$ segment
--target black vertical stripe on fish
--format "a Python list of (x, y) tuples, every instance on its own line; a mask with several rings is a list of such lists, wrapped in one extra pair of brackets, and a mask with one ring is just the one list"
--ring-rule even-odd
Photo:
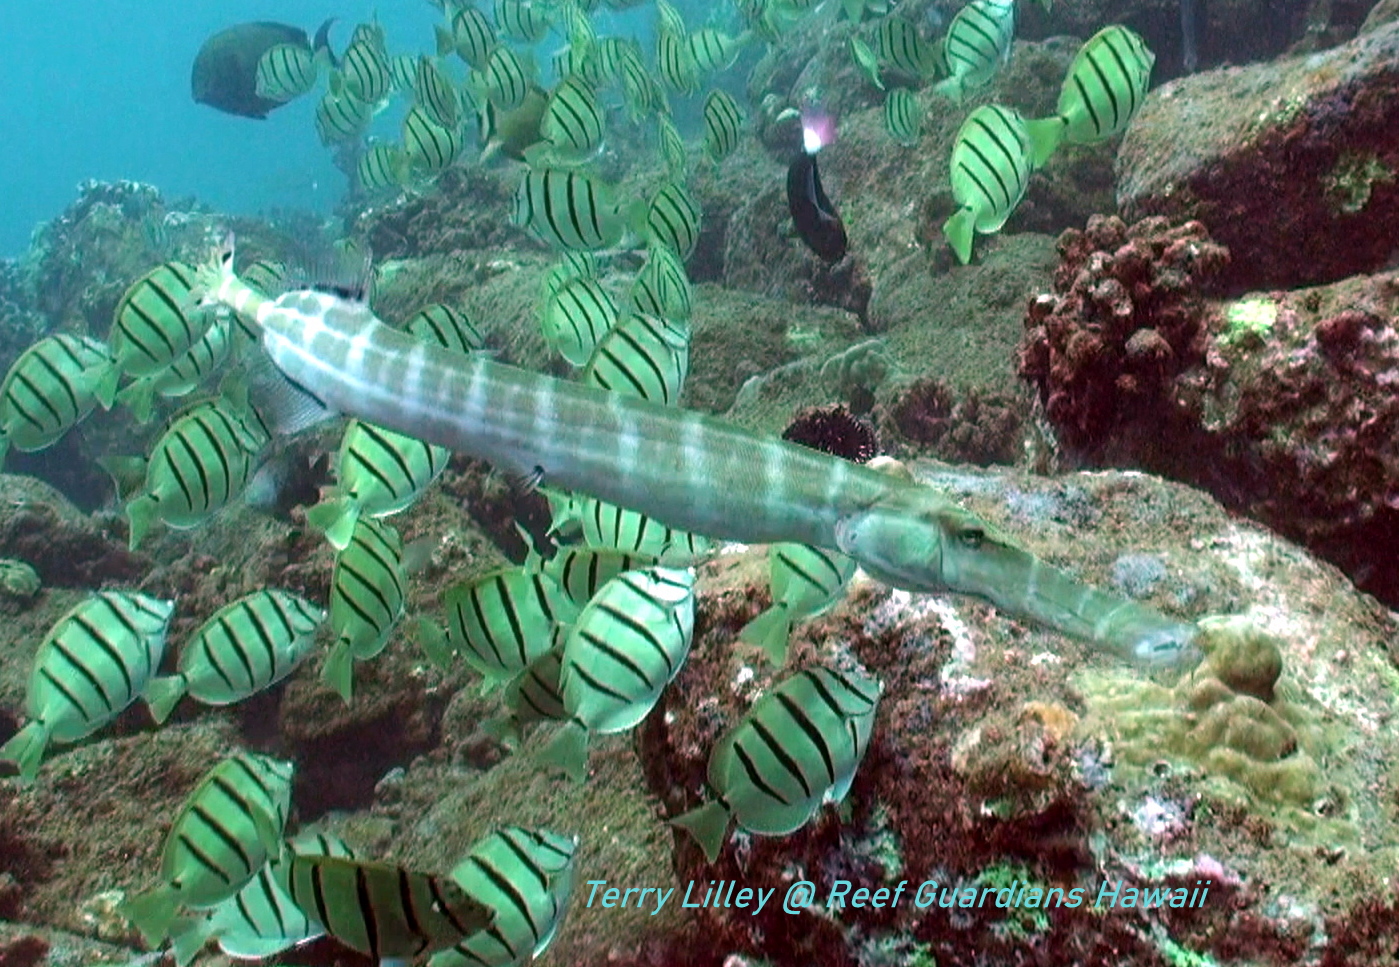
[[(191, 811), (225, 847), (235, 855), (242, 866), (242, 870), (232, 877), (225, 872), (220, 872), (221, 878), (231, 884), (247, 873), (254, 872), (256, 868), (243, 845), (202, 804), (195, 803)], [(231, 792), (224, 790), (234, 802), (242, 806), (245, 813), (247, 812), (246, 805)]]
[(323, 881), (323, 866), (319, 864), (311, 864), (311, 882), (314, 904), (317, 911), (319, 921), (328, 932), (333, 931), (335, 926), (330, 917), (330, 912), (326, 900)]
[(752, 722), (754, 731), (767, 747), (769, 752), (777, 762), (800, 785), (804, 798), (811, 799), (813, 791), (799, 763), (792, 756), (786, 748), (761, 719), (756, 719)]
[[(836, 770), (834, 760), (829, 745), (817, 725), (811, 721), (805, 710), (785, 693), (777, 693), (777, 699), (792, 720), (808, 738), (819, 754), (826, 771), (826, 785), (833, 785), (836, 779)], [(811, 792), (803, 782), (803, 788), (809, 796)]]
[[(245, 602), (243, 610), (267, 656), (269, 670), (277, 668), (275, 645), (272, 633), (265, 625), (256, 608), (251, 602)], [(247, 675), (249, 689), (256, 686), (256, 676), (251, 662), (240, 639), (232, 638), (231, 643)]]
[[(614, 606), (608, 605), (598, 607), (605, 614), (643, 640), (658, 654), (665, 665), (668, 675), (675, 671), (673, 662), (663, 643), (645, 623), (638, 621), (635, 617), (620, 610)], [(627, 663), (649, 689), (653, 684), (635, 664), (627, 658)]]
[[(594, 691), (617, 701), (625, 703), (631, 701), (631, 697), (613, 689), (601, 681), (593, 677), (580, 667), (574, 665), (571, 670), (588, 686)], [(597, 638), (589, 637), (590, 643), (597, 644)]]
[(202, 638), (201, 642), (205, 658), (223, 683), (230, 692), (237, 692), (237, 687), (231, 677), (221, 663), (218, 657), (217, 651), (214, 647), (210, 637), (206, 635)]
[(186, 833), (180, 833), (177, 838), (179, 843), (198, 864), (223, 881), (226, 885), (231, 885), (232, 881), (221, 867), (201, 850), (190, 838)]
[(59, 694), (77, 711), (85, 722), (95, 717), (89, 714), (88, 710), (60, 679), (58, 679), (47, 667), (39, 667), (38, 673)]
[[(613, 646), (604, 638), (589, 630), (585, 629), (580, 632), (582, 638), (587, 641), (600, 653), (611, 660), (616, 665), (620, 665), (629, 672), (649, 691), (654, 685), (643, 668), (625, 652)], [(644, 627), (639, 626), (627, 616), (619, 614), (615, 609), (608, 608), (604, 611), (615, 620), (643, 634), (659, 651), (663, 651), (659, 644), (649, 634)], [(575, 665), (574, 670), (584, 674)]]
[[(119, 708), (108, 694), (99, 677), (67, 650), (60, 638), (53, 641), (53, 649), (64, 658), (67, 662), (98, 696), (105, 706), (109, 715)], [(96, 633), (88, 629), (90, 634), (96, 637)], [(77, 621), (81, 625), (81, 618)]]
[[(67, 402), (70, 416), (79, 413), (81, 408), (68, 378), (41, 352), (35, 354), (35, 360), (47, 372), (62, 391)], [(66, 421), (46, 395), (39, 392), (27, 375), (21, 372), (17, 374), (26, 387), (41, 401), (59, 423)]]
[[(380, 960), (380, 930), (374, 897), (369, 888), (367, 871), (361, 866), (355, 866), (354, 873), (356, 900), (361, 914), (360, 919), (364, 928), (369, 955), (376, 960)], [(400, 870), (400, 886), (404, 871)]]
[(798, 153), (789, 166), (787, 184), (789, 210), (798, 234), (811, 251), (828, 263), (833, 264), (843, 258), (847, 249), (847, 236), (842, 222), (822, 187), (815, 155), (803, 151)]
[(755, 789), (784, 806), (791, 804), (778, 790), (769, 785), (758, 769), (756, 764), (741, 742), (736, 742), (733, 747), (734, 753), (743, 767), (749, 781)]
[[(79, 617), (75, 621), (86, 632), (117, 667), (122, 677), (126, 695), (130, 696), (136, 693), (130, 671), (120, 650), (95, 628), (88, 624), (85, 618)], [(114, 619), (133, 639), (144, 643), (145, 637), (108, 595), (100, 595), (99, 599)]]
[(435, 911), (444, 917), (458, 932), (464, 936), (472, 932), (458, 917), (450, 899), (442, 895), (438, 878), (434, 876), (425, 876), (424, 880), (435, 905)]
[[(472, 866), (484, 875), (496, 889), (507, 897), (512, 905), (525, 920), (527, 920), (533, 933), (538, 936), (539, 930), (530, 910), (528, 902), (511, 880), (490, 864), (474, 855), (469, 858)], [(504, 944), (508, 950), (510, 945)]]

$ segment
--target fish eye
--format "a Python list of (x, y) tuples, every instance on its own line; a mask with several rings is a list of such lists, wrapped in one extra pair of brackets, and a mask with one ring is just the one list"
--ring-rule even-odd
[(958, 534), (958, 539), (963, 543), (975, 549), (981, 547), (985, 540), (986, 536), (984, 529), (977, 527), (969, 527), (961, 530)]

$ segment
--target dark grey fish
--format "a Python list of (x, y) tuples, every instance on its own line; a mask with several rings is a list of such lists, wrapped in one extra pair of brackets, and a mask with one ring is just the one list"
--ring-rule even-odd
[(274, 22), (248, 22), (226, 28), (207, 39), (196, 56), (191, 72), (191, 92), (194, 101), (233, 115), (264, 119), (269, 111), (284, 103), (260, 96), (257, 92), (257, 70), (259, 61), (268, 50), (282, 44), (301, 45), (314, 52), (328, 48), (328, 33), (334, 17), (321, 24), (313, 43), (301, 28)]

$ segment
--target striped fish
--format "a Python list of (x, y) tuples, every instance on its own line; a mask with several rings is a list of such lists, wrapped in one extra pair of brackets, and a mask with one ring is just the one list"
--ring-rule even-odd
[(382, 47), (366, 40), (351, 42), (341, 57), (338, 70), (331, 75), (331, 91), (337, 95), (347, 94), (353, 98), (370, 105), (376, 104), (387, 97), (392, 87), (392, 73), (389, 61)]
[(275, 298), (285, 292), (290, 278), (290, 271), (286, 263), (273, 259), (259, 259), (247, 265), (242, 274), (245, 281), (269, 298)]
[(155, 396), (174, 398), (188, 395), (200, 387), (213, 373), (222, 368), (231, 355), (234, 343), (233, 322), (227, 318), (214, 320), (201, 338), (163, 370), (138, 378), (117, 394), (117, 401), (128, 407), (139, 424), (145, 424), (152, 418)]
[(405, 326), (406, 330), (419, 338), (460, 353), (468, 353), (484, 347), (484, 339), (476, 326), (464, 312), (442, 303), (436, 303), (424, 307), (410, 317)]
[(484, 733), (511, 749), (519, 748), (527, 727), (544, 722), (567, 722), (570, 717), (564, 705), (560, 682), (563, 649), (562, 644), (567, 635), (567, 629), (560, 627), (555, 630), (554, 639), (556, 644), (505, 685), (502, 701), (505, 713), (482, 721), (481, 728)]
[(1092, 144), (1121, 134), (1144, 102), (1155, 57), (1138, 34), (1120, 25), (1110, 25), (1097, 32), (1076, 54), (1063, 84), (1055, 116), (1028, 122), (1027, 129), (1034, 145), (1033, 162), (1036, 167), (1042, 166), (1060, 143)]
[(660, 563), (656, 556), (576, 544), (563, 544), (556, 549), (553, 556), (544, 561), (537, 553), (532, 553), (525, 563), (526, 570), (538, 570), (557, 581), (569, 598), (581, 609), (607, 581), (625, 571), (641, 569)]
[(879, 62), (874, 52), (862, 38), (852, 35), (849, 40), (848, 45), (854, 62), (866, 75), (874, 86), (880, 90), (885, 90), (885, 85), (880, 74)]
[(157, 266), (130, 286), (118, 302), (107, 340), (110, 354), (121, 372), (132, 377), (146, 376), (162, 370), (187, 351), (202, 337), (212, 321), (214, 315), (197, 305), (192, 295), (196, 269), (182, 262), (172, 261)]
[(572, 623), (579, 610), (557, 582), (545, 574), (519, 566), (492, 572), (479, 578), (454, 584), (444, 595), (448, 632), (448, 646), (484, 677), (483, 691), (491, 690), (519, 674), (552, 646), (554, 628)]
[(325, 532), (328, 541), (339, 551), (349, 546), (356, 522), (361, 515), (384, 517), (399, 513), (413, 504), (447, 467), (451, 452), (360, 421), (352, 421), (346, 428), (337, 457), (335, 493), (307, 511), (307, 523)]
[(293, 764), (256, 753), (238, 753), (222, 760), (205, 774), (182, 806), (163, 845), (158, 885), (128, 899), (117, 909), (137, 927), (149, 945), (157, 946), (168, 936), (180, 907), (198, 910), (214, 907), (238, 894), (258, 873), (280, 847), (280, 838), (289, 812)]
[(276, 45), (264, 52), (258, 61), (255, 73), (255, 91), (258, 96), (270, 100), (285, 103), (308, 92), (317, 80), (319, 63), (310, 49), (303, 44), (289, 43)]
[(1009, 541), (935, 488), (782, 440), (754, 433), (714, 416), (628, 397), (499, 363), (481, 354), (462, 355), (427, 344), (380, 322), (365, 303), (324, 292), (296, 291), (270, 301), (235, 277), (233, 240), (226, 238), (201, 273), (201, 287), (212, 301), (229, 306), (260, 328), (268, 359), (293, 383), (308, 390), (332, 412), (356, 414), (494, 464), (498, 470), (555, 490), (577, 490), (692, 532), (744, 543), (805, 543), (845, 552), (875, 579), (908, 591), (964, 594), (1134, 662), (1156, 666), (1199, 660), (1198, 628), (1127, 599), (1085, 585)]
[(93, 733), (111, 721), (137, 699), (163, 657), (167, 627), (175, 604), (132, 592), (107, 591), (92, 594), (70, 610), (53, 625), (36, 652), (24, 706), (29, 722), (0, 749), (0, 760), (16, 762), (22, 783), (30, 783), (36, 776), (46, 748), (52, 742), (68, 744)]
[(542, 955), (551, 943), (569, 905), (575, 875), (574, 862), (578, 839), (543, 830), (505, 825), (475, 843), (466, 857), (449, 874), (468, 894), (495, 912), (492, 928), (471, 935), (451, 949), (435, 954), (428, 967), (508, 967), (525, 963)]
[(916, 93), (905, 87), (894, 87), (889, 90), (886, 96), (883, 113), (886, 130), (897, 143), (905, 147), (911, 147), (917, 144), (921, 136), (922, 111)]
[(990, 234), (998, 231), (1014, 211), (1026, 192), (1033, 167), (1030, 142), (1023, 118), (1013, 109), (997, 105), (987, 105), (973, 111), (963, 124), (954, 140), (951, 162), (952, 195), (959, 208), (945, 223), (943, 233), (960, 262), (965, 265), (971, 258), (974, 233)]
[(716, 89), (706, 97), (703, 108), (704, 138), (705, 147), (715, 161), (721, 161), (733, 152), (737, 146), (744, 121), (744, 116), (735, 99), (725, 91)]
[(577, 523), (582, 541), (587, 547), (648, 556), (672, 567), (689, 566), (710, 558), (713, 550), (713, 543), (704, 536), (671, 528), (637, 512), (588, 497), (571, 497), (557, 507), (554, 517), (554, 530), (560, 530), (572, 523)]
[(664, 95), (645, 63), (639, 45), (633, 40), (624, 41), (619, 38), (608, 38), (616, 43), (611, 47), (616, 64), (613, 74), (621, 80), (623, 98), (629, 119), (634, 123), (638, 123), (648, 114), (659, 109), (664, 102)]
[(541, 327), (546, 342), (575, 367), (586, 365), (598, 344), (617, 321), (619, 312), (616, 304), (599, 282), (590, 278), (574, 278), (564, 284), (546, 300), (541, 311)]
[(802, 544), (775, 544), (769, 550), (769, 580), (773, 605), (743, 627), (739, 635), (740, 640), (759, 646), (774, 664), (781, 666), (785, 661), (790, 632), (797, 623), (823, 613), (841, 600), (856, 567), (855, 562), (846, 555)]
[(749, 31), (736, 37), (723, 33), (711, 26), (693, 31), (687, 38), (687, 45), (690, 58), (699, 74), (707, 74), (726, 70), (733, 65), (741, 51), (753, 35)]
[(298, 855), (287, 850), (277, 862), (278, 881), (295, 905), (324, 928), (325, 933), (352, 949), (382, 962), (412, 959), (451, 947), (469, 935), (491, 928), (495, 913), (448, 878), (393, 865), (345, 857)]
[(594, 50), (598, 45), (599, 39), (594, 24), (580, 4), (569, 0), (562, 5), (560, 12), (560, 21), (569, 46), (585, 55)]
[(450, 31), (440, 25), (436, 26), (437, 52), (440, 56), (454, 50), (470, 68), (482, 68), (497, 45), (497, 37), (494, 26), (480, 10), (469, 4), (452, 5)]
[(690, 334), (688, 323), (634, 313), (621, 319), (599, 341), (582, 374), (582, 382), (626, 396), (631, 396), (666, 405), (676, 405), (688, 370)]
[(1015, 0), (972, 0), (953, 18), (943, 42), (943, 56), (949, 76), (933, 87), (937, 93), (960, 102), (966, 95), (987, 84), (1009, 59), (1016, 25)]
[(315, 114), (315, 125), (321, 142), (328, 147), (358, 138), (366, 129), (373, 116), (373, 105), (346, 92), (338, 95), (328, 90), (318, 103)]
[(670, 89), (685, 96), (694, 93), (699, 87), (698, 71), (689, 50), (684, 34), (663, 30), (657, 34), (656, 43), (657, 71), (663, 83)]
[(517, 226), (526, 228), (547, 244), (563, 250), (599, 250), (613, 247), (620, 242), (625, 226), (610, 186), (579, 172), (545, 167), (527, 169), (514, 196), (512, 219)]
[(404, 564), (402, 543), (398, 532), (388, 524), (366, 517), (360, 517), (355, 524), (349, 545), (336, 555), (330, 589), (330, 626), (337, 637), (327, 653), (321, 678), (349, 704), (352, 696), (353, 663), (376, 657), (387, 646), (394, 629), (405, 612), (408, 578)]
[(94, 338), (69, 334), (59, 334), (39, 340), (18, 357), (0, 384), (0, 465), (9, 447), (24, 452), (38, 451), (54, 444), (95, 409), (103, 396), (111, 404), (119, 374), (104, 344)]
[(425, 112), (430, 120), (442, 128), (452, 131), (456, 131), (461, 119), (460, 105), (455, 87), (431, 57), (422, 54), (417, 60), (413, 77), (413, 90), (417, 105)]
[(937, 70), (939, 56), (934, 44), (926, 40), (911, 22), (900, 16), (890, 16), (881, 21), (875, 33), (875, 53), (879, 61), (910, 77), (921, 79), (932, 76)]
[(565, 285), (575, 279), (597, 279), (599, 275), (599, 265), (596, 257), (591, 251), (566, 251), (559, 262), (547, 273), (541, 284), (541, 301), (547, 301)]
[(586, 777), (589, 733), (608, 734), (629, 730), (649, 713), (687, 658), (694, 627), (694, 570), (657, 567), (625, 572), (607, 582), (577, 617), (565, 641), (559, 680), (566, 710), (571, 717), (542, 755), (541, 763), (561, 769), (577, 782)]
[[(172, 930), (172, 947), (179, 967), (184, 967), (210, 938), (215, 938), (224, 954), (235, 959), (265, 959), (324, 935), (324, 930), (314, 918), (304, 913), (278, 884), (274, 864), (268, 864), (236, 895), (213, 908), (205, 921), (192, 931)], [(288, 850), (299, 855), (321, 855), (354, 858), (354, 850), (339, 837), (319, 832), (305, 832), (288, 841)]]
[(662, 186), (652, 198), (646, 213), (645, 232), (648, 240), (665, 247), (676, 253), (682, 262), (690, 257), (698, 240), (701, 224), (701, 211), (699, 205), (680, 182), (671, 182)]
[(551, 25), (551, 18), (542, 6), (532, 3), (528, 0), (495, 0), (494, 9), (495, 23), (501, 35), (509, 39), (528, 44), (536, 43), (544, 37)]
[(656, 25), (657, 32), (667, 32), (683, 38), (688, 31), (681, 12), (668, 0), (656, 0), (655, 4), (657, 16)]
[(428, 112), (420, 106), (414, 106), (406, 113), (402, 125), (402, 137), (405, 153), (413, 171), (430, 175), (436, 175), (451, 165), (459, 155), (462, 145), (462, 138), (456, 129), (445, 128), (433, 121)]
[(393, 92), (414, 96), (415, 81), (418, 58), (411, 54), (399, 54), (389, 57), (390, 70), (392, 81)]
[(142, 692), (155, 723), (163, 724), (185, 693), (203, 704), (217, 707), (241, 701), (274, 685), (289, 675), (314, 649), (316, 633), (326, 616), (324, 610), (296, 594), (278, 589), (261, 589), (223, 606), (198, 629), (181, 651), (177, 675), (152, 678)]
[(524, 64), (514, 50), (502, 43), (495, 48), (489, 57), (478, 82), (485, 97), (499, 111), (508, 112), (521, 105), (531, 86), (531, 79)]
[(550, 95), (540, 129), (544, 138), (553, 148), (552, 155), (555, 159), (576, 162), (585, 160), (597, 152), (603, 144), (604, 124), (603, 113), (596, 94), (591, 84), (579, 77), (569, 76), (560, 80)]
[[(134, 551), (157, 519), (178, 530), (196, 527), (232, 502), (244, 490), (257, 467), (259, 456), (270, 438), (255, 414), (239, 401), (220, 397), (193, 403), (175, 415), (147, 458), (103, 457), (97, 462), (112, 475), (122, 496), (131, 495), (124, 508), (129, 522), (129, 546)], [(144, 478), (134, 490), (130, 485)]]
[(629, 299), (634, 312), (687, 323), (693, 311), (693, 291), (680, 256), (669, 247), (652, 245), (648, 250), (647, 260), (638, 274), (630, 291)]
[(401, 146), (394, 144), (377, 143), (370, 146), (360, 157), (356, 165), (356, 179), (363, 192), (371, 193), (400, 188), (409, 182), (409, 157)]
[(786, 835), (808, 823), (823, 804), (842, 802), (868, 746), (883, 684), (859, 675), (816, 666), (792, 674), (758, 699), (739, 723), (723, 736), (709, 757), (708, 784), (718, 799), (670, 821), (693, 836), (711, 863), (718, 859), (731, 818), (743, 829), (757, 835)]
[(657, 136), (660, 155), (666, 165), (668, 176), (674, 181), (682, 181), (686, 178), (688, 170), (688, 152), (683, 138), (671, 117), (663, 113), (657, 115)]

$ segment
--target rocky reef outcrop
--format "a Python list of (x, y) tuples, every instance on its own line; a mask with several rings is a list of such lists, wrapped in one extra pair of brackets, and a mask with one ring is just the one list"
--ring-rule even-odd
[(1399, 120), (1399, 24), (1390, 23), (1329, 51), (1192, 75), (1153, 91), (1124, 139), (1118, 158), (1117, 202), (1128, 221), (1159, 214), (1176, 223), (1196, 218), (1234, 257), (1211, 285), (1229, 295), (1256, 288), (1283, 288), (1327, 282), (1380, 269), (1393, 257), (1399, 226), (1399, 151), (1391, 134)]

